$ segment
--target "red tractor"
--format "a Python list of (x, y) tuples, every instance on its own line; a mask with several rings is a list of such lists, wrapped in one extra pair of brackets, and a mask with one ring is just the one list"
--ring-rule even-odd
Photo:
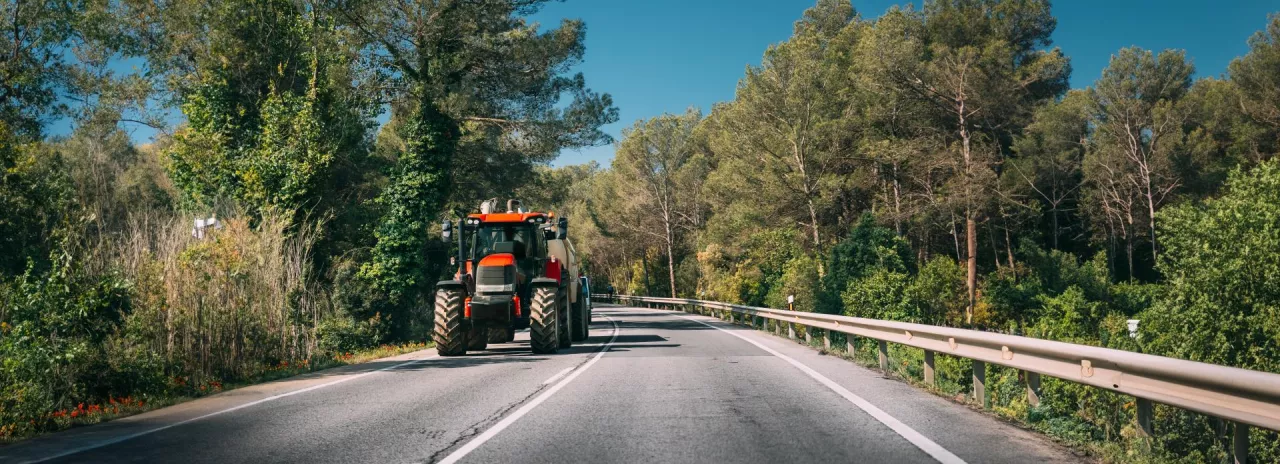
[(527, 212), (514, 200), (508, 201), (506, 212), (492, 213), (496, 200), (483, 202), (480, 214), (470, 214), (456, 225), (447, 221), (443, 223), (444, 239), (449, 240), (456, 230), (458, 253), (455, 262), (458, 267), (453, 280), (439, 282), (436, 287), (433, 339), (441, 356), (460, 356), (469, 351), (485, 350), (487, 343), (503, 343), (512, 341), (516, 330), (529, 328), (531, 349), (536, 353), (552, 353), (587, 338), (590, 308), (577, 275), (577, 257), (566, 236), (567, 220), (561, 216), (554, 224), (554, 213)]

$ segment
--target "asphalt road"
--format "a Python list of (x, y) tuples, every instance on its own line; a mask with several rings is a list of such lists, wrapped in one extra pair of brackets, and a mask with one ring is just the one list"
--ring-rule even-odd
[(466, 463), (641, 462), (965, 462), (978, 463), (1077, 462), (1076, 456), (1042, 437), (843, 360), (778, 337), (704, 317), (642, 308), (597, 307), (591, 339), (555, 356), (529, 354), (526, 333), (513, 342), (460, 358), (438, 358), (431, 350), (237, 390), (97, 426), (84, 427), (0, 449), (0, 462), (177, 462), (182, 464), (240, 462), (462, 462)]

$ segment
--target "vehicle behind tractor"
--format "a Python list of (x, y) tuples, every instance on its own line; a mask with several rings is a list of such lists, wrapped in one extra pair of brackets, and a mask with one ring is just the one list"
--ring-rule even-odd
[(567, 237), (567, 220), (552, 213), (527, 212), (516, 199), (508, 201), (504, 212), (495, 212), (496, 200), (483, 202), (479, 214), (471, 214), (456, 223), (447, 221), (442, 224), (445, 241), (456, 237), (458, 253), (453, 262), (457, 265), (454, 279), (437, 283), (434, 310), (433, 339), (441, 356), (454, 356), (485, 349), (488, 343), (504, 343), (513, 341), (516, 330), (529, 328), (531, 349), (536, 353), (553, 353), (589, 336), (590, 308), (579, 277), (576, 253)]

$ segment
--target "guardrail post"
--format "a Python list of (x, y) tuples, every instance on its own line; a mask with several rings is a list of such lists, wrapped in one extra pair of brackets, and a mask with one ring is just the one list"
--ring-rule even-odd
[(1143, 398), (1136, 398), (1136, 412), (1138, 425), (1142, 433), (1149, 437), (1154, 436), (1152, 425), (1153, 405), (1151, 401)]
[(888, 370), (888, 363), (887, 342), (882, 340), (878, 340), (879, 363), (880, 369), (887, 372)]
[(1249, 460), (1248, 458), (1249, 446), (1249, 425), (1238, 422), (1234, 424), (1233, 449), (1234, 464), (1247, 464)]
[(812, 332), (811, 328), (807, 326), (803, 326), (804, 337), (806, 345), (812, 345)]
[(923, 372), (924, 382), (928, 385), (932, 386), (935, 385), (935, 365), (934, 352), (930, 350), (924, 350), (924, 367)]
[(854, 335), (846, 333), (845, 337), (846, 339), (846, 352), (850, 357), (854, 357), (856, 354), (856, 344), (855, 346), (856, 338)]
[[(1024, 371), (1027, 385), (1027, 400), (1029, 405), (1033, 407), (1039, 406), (1041, 398), (1040, 399), (1041, 387), (1041, 378), (1039, 373)], [(1139, 405), (1139, 413), (1141, 413), (1141, 405)]]
[(984, 409), (988, 407), (985, 391), (985, 363), (974, 359), (973, 364), (973, 392), (974, 398)]
[(793, 340), (796, 339), (795, 329), (794, 325), (789, 322), (787, 324), (788, 338)]
[(832, 335), (831, 330), (824, 330), (823, 346), (826, 351), (830, 351), (831, 347), (831, 339)]

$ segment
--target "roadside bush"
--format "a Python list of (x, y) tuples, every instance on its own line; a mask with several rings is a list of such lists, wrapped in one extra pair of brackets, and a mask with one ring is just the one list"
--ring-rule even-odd
[(110, 367), (108, 352), (104, 344), (130, 310), (129, 286), (116, 275), (92, 276), (85, 274), (79, 265), (66, 256), (55, 256), (53, 268), (45, 273), (37, 273), (31, 268), (16, 281), (0, 304), (8, 308), (7, 320), (0, 323), (0, 426), (9, 426), (5, 435), (28, 433), (48, 427), (51, 419), (46, 412), (73, 407), (78, 403), (95, 398), (105, 397), (131, 387), (126, 379), (114, 374)]
[(907, 290), (911, 278), (906, 274), (887, 269), (877, 269), (865, 277), (851, 281), (842, 296), (845, 314), (850, 316), (899, 321), (916, 322), (920, 320), (916, 305), (910, 300)]
[(917, 312), (922, 323), (940, 325), (958, 326), (963, 320), (967, 298), (965, 286), (965, 270), (958, 262), (946, 257), (936, 257), (923, 265), (907, 290), (908, 297), (917, 305)]
[(317, 343), (320, 354), (329, 355), (347, 353), (377, 346), (387, 341), (388, 329), (388, 321), (379, 314), (367, 320), (357, 322), (345, 317), (330, 317), (323, 320), (316, 326), (316, 333)]

